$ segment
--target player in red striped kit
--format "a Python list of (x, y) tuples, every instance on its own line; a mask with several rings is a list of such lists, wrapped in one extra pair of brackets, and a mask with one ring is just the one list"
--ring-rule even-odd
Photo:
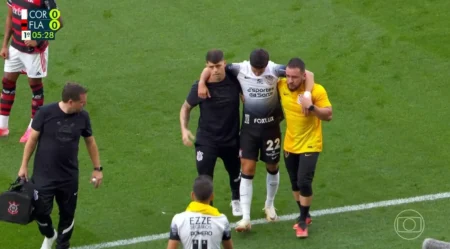
[[(6, 19), (3, 43), (0, 54), (5, 59), (4, 70), (4, 76), (2, 80), (2, 90), (0, 102), (0, 137), (8, 136), (9, 132), (9, 116), (15, 100), (16, 84), (18, 78), (21, 73), (27, 74), (30, 87), (32, 91), (31, 120), (32, 121), (38, 108), (44, 104), (44, 89), (42, 79), (47, 76), (48, 54), (48, 40), (38, 41), (31, 40), (27, 41), (23, 41), (21, 36), (22, 26), (22, 9), (58, 9), (55, 0), (7, 0), (8, 12)], [(20, 142), (25, 143), (28, 139), (31, 130), (31, 121), (25, 133), (21, 138)], [(9, 46), (10, 37), (12, 38), (11, 45)], [(62, 28), (62, 19), (59, 20)]]

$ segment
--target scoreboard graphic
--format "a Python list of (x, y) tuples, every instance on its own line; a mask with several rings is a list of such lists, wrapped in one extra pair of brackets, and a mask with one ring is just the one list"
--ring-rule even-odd
[(56, 37), (56, 32), (60, 29), (61, 25), (58, 19), (61, 14), (59, 10), (55, 9), (50, 10), (46, 9), (22, 9), (21, 16), (21, 35), (23, 41), (28, 40), (34, 40), (38, 41), (47, 40), (54, 40)]

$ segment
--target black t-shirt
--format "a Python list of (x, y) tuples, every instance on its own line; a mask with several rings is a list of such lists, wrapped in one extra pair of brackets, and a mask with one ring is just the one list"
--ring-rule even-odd
[(206, 83), (210, 94), (212, 98), (202, 99), (198, 97), (198, 80), (194, 83), (186, 100), (189, 105), (193, 107), (199, 105), (200, 113), (196, 137), (196, 144), (200, 145), (217, 146), (238, 146), (239, 137), (240, 119), (239, 107), (240, 105), (240, 95), (241, 89), (236, 77), (236, 76), (228, 73), (223, 81), (214, 83)]
[(69, 114), (64, 113), (60, 108), (58, 103), (52, 103), (47, 105), (42, 106), (36, 114), (33, 120), (31, 127), (35, 130), (40, 132), (35, 156), (33, 174), (33, 180), (40, 185), (44, 184), (48, 185), (70, 181), (78, 180), (78, 153), (80, 136), (87, 137), (92, 136), (92, 132), (89, 115), (85, 110), (79, 113)]

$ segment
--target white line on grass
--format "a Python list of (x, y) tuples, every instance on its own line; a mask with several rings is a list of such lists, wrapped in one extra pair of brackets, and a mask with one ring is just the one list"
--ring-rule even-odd
[[(356, 211), (366, 210), (381, 207), (385, 207), (418, 202), (423, 202), (437, 200), (441, 199), (450, 198), (450, 192), (441, 193), (428, 195), (419, 196), (408, 198), (397, 199), (377, 202), (368, 203), (356, 205), (346, 206), (336, 208), (324, 209), (310, 212), (312, 217), (334, 214)], [(158, 234), (115, 241), (96, 244), (77, 247), (71, 249), (95, 249), (110, 248), (119, 246), (123, 246), (141, 243), (154, 241), (168, 238), (168, 232)], [(279, 221), (284, 221), (293, 220), (297, 218), (299, 213), (292, 214), (279, 216)], [(259, 219), (251, 221), (253, 225), (269, 223), (264, 219)], [(231, 227), (236, 227), (233, 223)]]

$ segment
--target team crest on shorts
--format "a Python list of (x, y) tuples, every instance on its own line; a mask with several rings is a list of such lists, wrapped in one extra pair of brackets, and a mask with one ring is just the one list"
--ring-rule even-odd
[(37, 201), (38, 199), (38, 191), (36, 190), (34, 190), (34, 200)]
[(285, 150), (284, 155), (286, 159), (289, 155), (289, 152), (286, 152)]
[(9, 212), (11, 215), (15, 215), (19, 213), (19, 204), (18, 204), (14, 202), (9, 202), (8, 214)]
[(202, 161), (203, 157), (203, 152), (199, 151), (197, 151), (197, 156), (196, 157), (197, 161)]

